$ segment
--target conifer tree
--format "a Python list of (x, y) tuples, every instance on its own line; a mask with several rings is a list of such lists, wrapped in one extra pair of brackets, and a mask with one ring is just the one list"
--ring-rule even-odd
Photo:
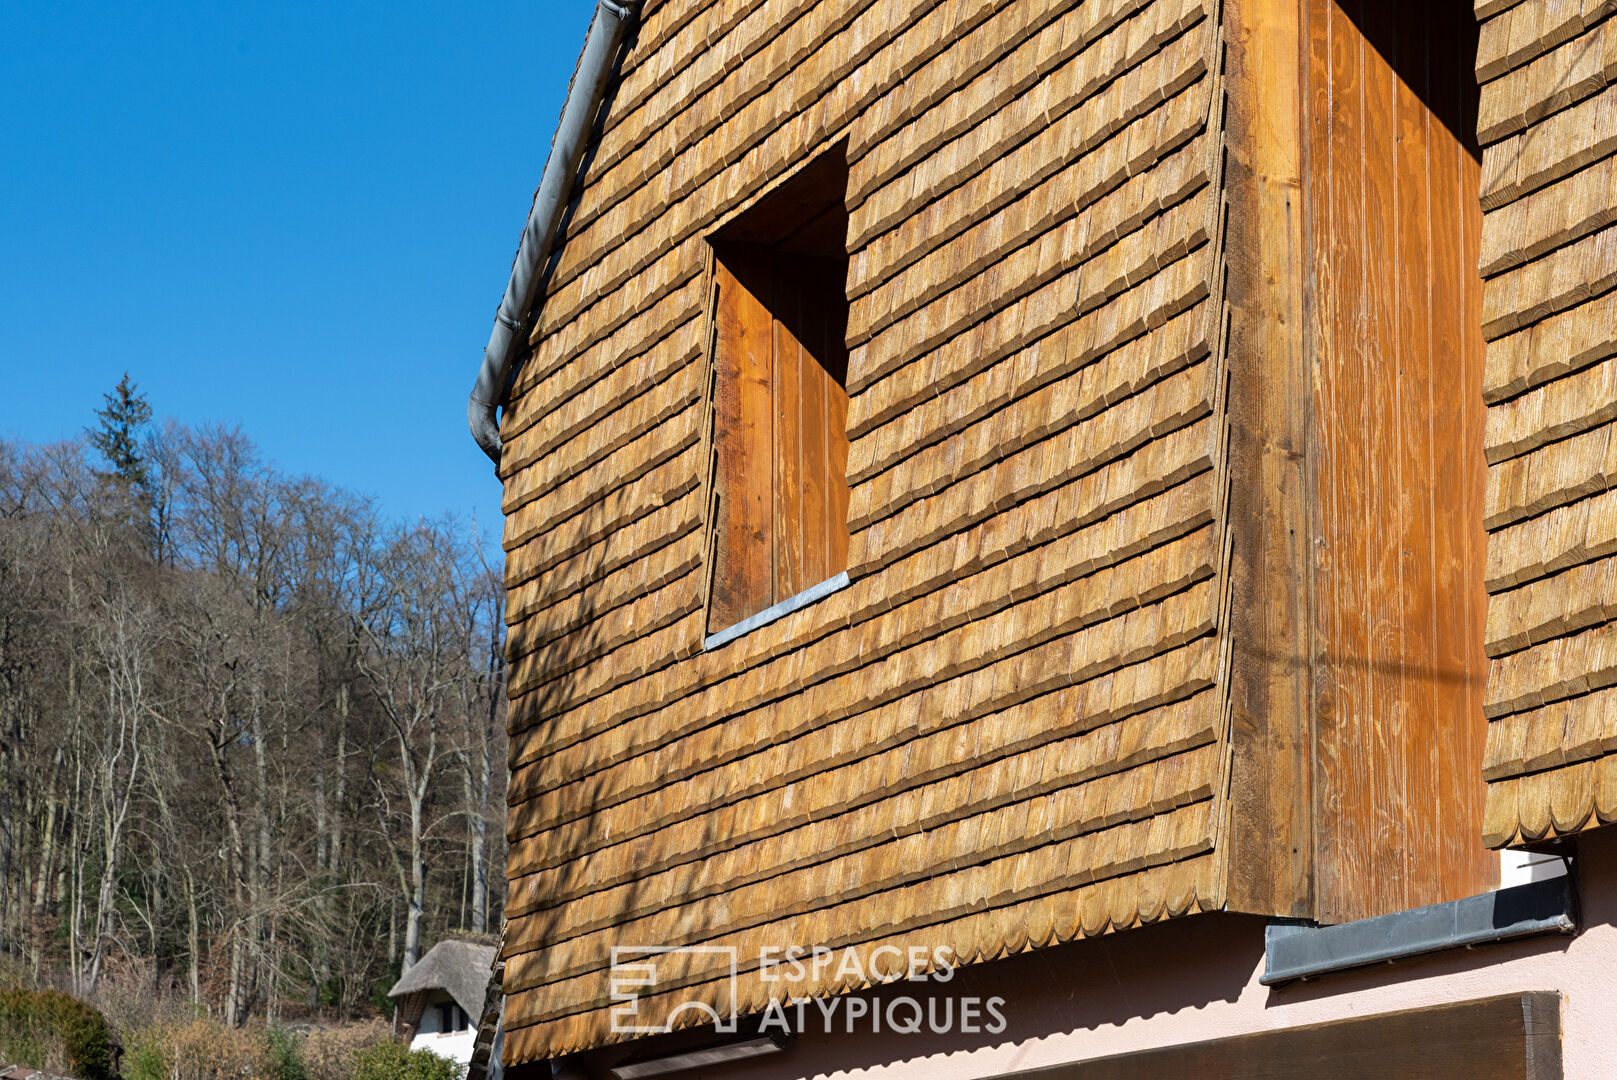
[(106, 480), (117, 482), (127, 490), (144, 490), (149, 480), (147, 464), (141, 448), (141, 434), (153, 415), (150, 405), (126, 371), (113, 391), (104, 395), (105, 406), (96, 412), (100, 425), (88, 432), (91, 443), (110, 467), (109, 471), (98, 473)]

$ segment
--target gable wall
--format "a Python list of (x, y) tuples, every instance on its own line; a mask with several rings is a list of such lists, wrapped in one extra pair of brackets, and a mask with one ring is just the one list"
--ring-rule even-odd
[[(838, 0), (749, 3), (667, 0), (648, 5), (584, 182), (503, 429), (512, 741), (506, 1058), (517, 1063), (611, 1040), (607, 968), (612, 944), (729, 943), (742, 953), (736, 1006), (755, 1011), (773, 990), (746, 961), (766, 944), (946, 945), (967, 962), (1225, 903), (1216, 841), (1227, 756), (1220, 694), (1223, 539), (1219, 19), (1212, 0), (964, 1), (897, 6)], [(708, 234), (821, 150), (845, 138), (849, 163), (850, 587), (712, 652), (704, 652)], [(691, 996), (730, 1005), (711, 956), (664, 963), (662, 1005)]]

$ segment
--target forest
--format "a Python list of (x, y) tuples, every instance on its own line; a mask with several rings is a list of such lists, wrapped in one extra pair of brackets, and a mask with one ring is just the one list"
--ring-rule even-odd
[(56, 988), (94, 1001), (108, 981), (177, 1002), (226, 1026), (375, 1013), (393, 979), (443, 934), (497, 930), (503, 893), (505, 760), (502, 591), (484, 539), (456, 518), (392, 522), (366, 497), (274, 468), (239, 429), (153, 422), (152, 408), (126, 374), (76, 440), (48, 446), (0, 440), (0, 982)]

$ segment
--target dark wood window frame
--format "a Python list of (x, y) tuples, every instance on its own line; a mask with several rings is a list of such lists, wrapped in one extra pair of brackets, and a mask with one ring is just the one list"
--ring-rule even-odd
[(707, 647), (714, 648), (845, 585), (848, 553), (846, 281), (846, 163), (840, 144), (773, 188), (707, 238), (709, 252), (707, 422)]

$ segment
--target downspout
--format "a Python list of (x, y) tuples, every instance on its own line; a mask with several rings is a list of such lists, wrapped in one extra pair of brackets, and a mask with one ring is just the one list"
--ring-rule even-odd
[(502, 449), (496, 409), (502, 404), (511, 378), (513, 364), (534, 298), (541, 267), (553, 243), (619, 48), (639, 4), (637, 0), (599, 0), (586, 41), (521, 239), (514, 263), (467, 407), (470, 430), (485, 454), (498, 466)]

